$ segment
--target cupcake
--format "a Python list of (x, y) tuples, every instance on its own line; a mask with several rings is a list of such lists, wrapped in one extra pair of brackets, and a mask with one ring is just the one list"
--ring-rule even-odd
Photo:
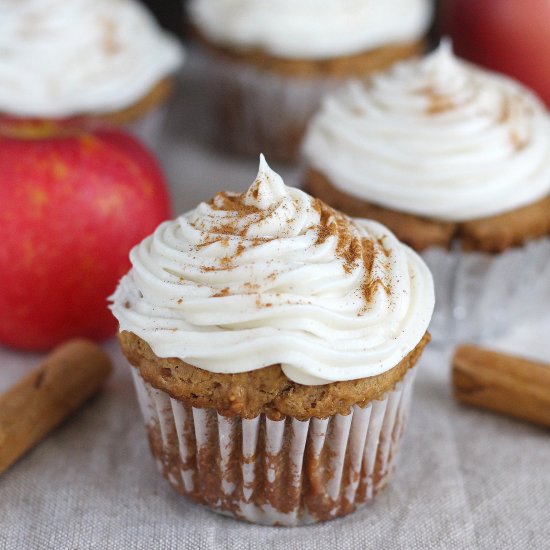
[(385, 227), (373, 221), (349, 218), (299, 190), (286, 186), (262, 159), (257, 179), (245, 193), (223, 192), (175, 220), (166, 222), (131, 252), (132, 269), (121, 281), (112, 299), (112, 310), (120, 325), (119, 339), (123, 352), (129, 360), (148, 432), (151, 450), (168, 482), (181, 494), (220, 513), (261, 524), (298, 525), (326, 520), (349, 513), (371, 499), (385, 484), (392, 469), (405, 421), (418, 359), (429, 338), (427, 330), (434, 304), (433, 285), (430, 272), (417, 254), (397, 240)]
[(127, 125), (150, 144), (155, 139), (162, 116), (162, 106), (168, 97), (173, 85), (173, 75), (182, 63), (183, 51), (177, 40), (163, 32), (152, 17), (140, 3), (132, 0), (28, 0), (21, 2), (0, 0), (1, 19), (0, 26), (0, 115), (21, 118), (53, 119), (80, 118), (103, 120), (122, 125)]
[[(386, 225), (402, 240), (417, 250), (440, 247), (439, 252), (430, 252), (444, 272), (440, 277), (435, 265), (434, 276), (442, 282), (442, 295), (438, 301), (461, 323), (468, 325), (472, 334), (507, 324), (517, 308), (511, 306), (510, 297), (522, 308), (540, 299), (542, 294), (530, 293), (522, 283), (536, 274), (550, 257), (546, 242), (525, 246), (528, 242), (548, 236), (550, 230), (550, 118), (544, 106), (529, 90), (511, 79), (486, 71), (454, 57), (450, 43), (444, 41), (435, 52), (422, 59), (400, 63), (388, 70), (348, 84), (326, 100), (311, 122), (303, 145), (308, 168), (304, 185), (313, 194), (349, 215), (372, 218)], [(518, 247), (524, 247), (511, 256), (501, 253)], [(444, 254), (443, 249), (457, 250), (454, 256)], [(469, 250), (492, 254), (468, 254)], [(454, 332), (456, 327), (453, 321), (448, 328)], [(547, 285), (543, 295), (550, 297)], [(472, 302), (466, 308), (462, 300)], [(464, 289), (470, 292), (469, 296), (462, 295)]]
[(221, 145), (242, 153), (258, 154), (262, 149), (269, 150), (274, 157), (286, 161), (295, 159), (306, 123), (318, 106), (322, 95), (346, 79), (384, 68), (396, 61), (418, 54), (423, 48), (423, 37), (431, 21), (432, 9), (430, 0), (323, 0), (190, 0), (190, 18), (200, 41), (206, 46), (219, 118), (218, 136)]

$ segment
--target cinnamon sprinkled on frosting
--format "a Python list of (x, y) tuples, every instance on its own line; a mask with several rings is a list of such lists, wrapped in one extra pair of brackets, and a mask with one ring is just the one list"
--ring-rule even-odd
[[(319, 215), (319, 220), (317, 225), (310, 228), (316, 232), (315, 245), (322, 245), (328, 238), (333, 237), (337, 239), (335, 250), (337, 255), (343, 262), (342, 267), (346, 273), (351, 273), (358, 262), (362, 261), (365, 266), (365, 273), (369, 273), (373, 262), (374, 250), (374, 244), (368, 236), (361, 238), (348, 217), (330, 207), (318, 199), (313, 199), (312, 206)], [(247, 204), (246, 200), (251, 197), (255, 200), (259, 200), (262, 181), (256, 180), (246, 193), (235, 193), (221, 192), (208, 202), (209, 206), (218, 213), (226, 214), (231, 221), (212, 226), (211, 234), (207, 236), (206, 240), (195, 245), (197, 249), (223, 242), (224, 246), (228, 246), (228, 236), (241, 237), (246, 237), (251, 227), (272, 215), (275, 208), (263, 210), (252, 204)], [(218, 266), (204, 266), (202, 271), (210, 271), (231, 269), (233, 259), (244, 253), (247, 249), (264, 244), (270, 240), (278, 239), (276, 235), (272, 237), (256, 237), (247, 239), (246, 245), (240, 241), (236, 246), (233, 257), (220, 257)], [(382, 241), (378, 240), (378, 247), (385, 253)]]
[[(337, 237), (336, 253), (344, 262), (343, 267), (346, 272), (350, 273), (354, 265), (362, 259), (366, 267), (372, 264), (372, 258), (362, 256), (363, 252), (366, 248), (362, 246), (362, 242), (368, 243), (369, 239), (364, 238), (362, 239), (352, 231), (350, 224), (350, 219), (341, 213), (333, 209), (318, 199), (314, 199), (313, 204), (314, 208), (319, 212), (320, 217), (319, 224), (316, 229), (317, 235), (316, 245), (323, 244), (328, 237)], [(371, 270), (367, 267), (366, 272)]]
[[(420, 258), (397, 240), (386, 228), (374, 222), (351, 219), (299, 190), (285, 186), (280, 177), (270, 169), (262, 156), (258, 177), (246, 193), (221, 193), (176, 220), (162, 224), (155, 233), (131, 252), (133, 269), (121, 282), (113, 298), (113, 310), (123, 330), (128, 330), (145, 339), (159, 357), (178, 357), (198, 367), (215, 372), (242, 372), (280, 363), (286, 375), (297, 383), (316, 384), (371, 376), (392, 368), (415, 347), (425, 333), (433, 307), (433, 288), (430, 274)], [(132, 303), (131, 309), (117, 307), (126, 300)]]
[(392, 210), (443, 221), (462, 222), (502, 214), (533, 203), (550, 194), (550, 118), (544, 105), (528, 89), (507, 77), (486, 71), (454, 56), (450, 42), (444, 40), (437, 50), (422, 58), (395, 64), (389, 70), (372, 75), (367, 79), (348, 83), (332, 96), (328, 96), (310, 124), (304, 142), (304, 150), (310, 166), (338, 190), (366, 202)]

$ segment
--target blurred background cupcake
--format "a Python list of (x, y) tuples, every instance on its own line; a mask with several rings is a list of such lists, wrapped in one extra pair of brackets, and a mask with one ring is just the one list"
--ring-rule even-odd
[(77, 117), (105, 121), (128, 127), (148, 143), (154, 145), (162, 117), (162, 108), (170, 94), (173, 84), (173, 75), (183, 62), (183, 51), (179, 42), (160, 28), (155, 20), (141, 4), (133, 0), (27, 0), (23, 2), (2, 1), (0, 5), (0, 82), (0, 113), (5, 116), (41, 119), (61, 119)]
[(306, 123), (326, 91), (345, 79), (387, 67), (396, 61), (423, 52), (425, 34), (431, 22), (432, 6), (430, 0), (392, 0), (384, 2), (368, 0), (192, 0), (188, 4), (192, 23), (199, 39), (206, 46), (211, 62), (211, 81), (217, 94), (216, 100), (220, 124), (218, 134), (220, 145), (242, 153), (259, 154), (262, 150), (269, 151), (270, 157), (285, 160), (295, 159)]
[[(506, 77), (479, 68), (454, 57), (450, 42), (444, 42), (437, 51), (422, 59), (400, 63), (389, 70), (349, 84), (327, 100), (312, 121), (305, 139), (304, 150), (308, 165), (305, 184), (309, 192), (351, 215), (373, 218), (387, 225), (403, 240), (418, 250), (439, 247), (462, 250), (452, 254), (431, 250), (429, 255), (439, 291), (438, 312), (449, 334), (464, 330), (469, 335), (502, 328), (521, 311), (532, 310), (550, 296), (550, 272), (540, 280), (541, 270), (550, 260), (549, 238), (525, 247), (529, 241), (546, 237), (550, 232), (550, 119), (542, 102), (524, 86)], [(464, 250), (494, 254), (463, 254)]]

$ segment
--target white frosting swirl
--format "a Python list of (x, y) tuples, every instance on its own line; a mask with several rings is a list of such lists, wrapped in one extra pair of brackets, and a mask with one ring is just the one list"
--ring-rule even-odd
[(253, 370), (280, 363), (286, 375), (295, 382), (310, 385), (373, 376), (393, 368), (418, 344), (427, 329), (434, 305), (433, 282), (429, 271), (421, 259), (380, 224), (365, 220), (351, 220), (297, 189), (286, 187), (280, 177), (269, 169), (262, 156), (259, 175), (247, 194), (223, 193), (174, 220), (164, 223), (131, 252), (132, 269), (121, 281), (112, 299), (112, 310), (119, 322), (121, 331), (131, 331), (145, 340), (159, 357), (176, 357), (200, 368), (219, 373), (235, 373)]
[(449, 43), (443, 43), (436, 52), (422, 59), (400, 63), (390, 70), (361, 82), (352, 82), (327, 100), (311, 123), (304, 142), (304, 152), (311, 166), (326, 175), (334, 186), (351, 195), (396, 210), (443, 220), (464, 221), (502, 213), (531, 203), (550, 193), (550, 117), (541, 102), (523, 86), (505, 77), (479, 69), (454, 57)]
[(196, 26), (213, 42), (235, 47), (260, 48), (274, 55), (291, 58), (328, 58), (357, 53), (384, 45), (412, 41), (422, 37), (430, 24), (432, 13), (432, 4), (429, 0), (204, 0), (191, 0), (190, 13)]
[(178, 68), (183, 58), (183, 51), (177, 40), (162, 31), (147, 10), (134, 0), (0, 0), (0, 112), (21, 116), (60, 117), (82, 114), (111, 112), (125, 108), (142, 98), (155, 84)]

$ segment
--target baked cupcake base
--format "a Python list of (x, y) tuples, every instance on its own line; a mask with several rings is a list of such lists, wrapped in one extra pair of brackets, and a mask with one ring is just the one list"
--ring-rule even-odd
[(239, 62), (254, 66), (259, 69), (289, 76), (304, 78), (319, 77), (348, 78), (353, 75), (365, 75), (371, 72), (383, 70), (397, 61), (421, 54), (425, 46), (424, 40), (420, 40), (383, 46), (365, 52), (332, 58), (320, 59), (311, 59), (299, 58), (291, 59), (276, 57), (262, 50), (257, 49), (240, 51), (215, 45), (199, 36), (199, 40), (204, 45), (214, 54), (227, 61)]
[[(132, 370), (140, 404), (148, 431), (151, 450), (163, 475), (179, 493), (218, 512), (255, 523), (271, 525), (299, 525), (323, 521), (347, 514), (369, 501), (384, 487), (393, 468), (408, 411), (417, 360), (429, 338), (427, 335), (409, 355), (383, 379), (374, 381), (372, 395), (376, 397), (367, 401), (361, 394), (362, 406), (348, 404), (345, 414), (315, 415), (331, 402), (333, 411), (344, 410), (335, 393), (323, 404), (322, 393), (335, 385), (310, 387), (320, 398), (320, 406), (301, 395), (302, 410), (308, 410), (309, 418), (298, 418), (281, 414), (276, 399), (265, 403), (260, 409), (267, 411), (247, 418), (228, 409), (222, 415), (217, 408), (193, 406), (193, 391), (204, 392), (201, 397), (226, 406), (226, 400), (213, 378), (207, 393), (204, 379), (189, 380), (190, 399), (177, 399), (164, 388), (167, 380), (179, 375), (178, 370), (184, 364), (181, 360), (156, 358), (152, 372), (148, 365), (152, 353), (146, 343), (129, 333), (121, 333), (123, 351), (138, 368)], [(243, 375), (216, 375), (202, 371), (206, 377), (224, 377), (235, 391), (245, 390)], [(352, 391), (351, 387), (339, 387), (343, 399)], [(273, 385), (273, 378), (267, 374), (266, 390)], [(194, 375), (192, 371), (185, 371), (183, 378)], [(280, 396), (293, 393), (288, 387)], [(252, 412), (257, 403), (244, 412)]]
[(497, 253), (522, 244), (527, 241), (550, 235), (550, 195), (531, 204), (503, 214), (460, 223), (439, 221), (388, 209), (368, 202), (348, 194), (333, 186), (323, 174), (314, 170), (309, 170), (305, 179), (305, 188), (310, 194), (319, 198), (333, 207), (351, 216), (373, 219), (387, 226), (399, 239), (418, 251), (422, 251), (433, 246), (450, 248), (454, 242), (459, 242), (463, 250)]
[(344, 79), (361, 76), (383, 69), (398, 61), (421, 53), (425, 44), (421, 41), (383, 47), (360, 54), (324, 60), (290, 60), (274, 57), (262, 51), (239, 52), (212, 45), (205, 40), (201, 40), (208, 57), (210, 69), (210, 80), (213, 84), (219, 126), (217, 133), (219, 146), (243, 154), (258, 154), (263, 151), (268, 151), (271, 158), (286, 161), (296, 160), (307, 123), (318, 107), (323, 97), (338, 86)]

